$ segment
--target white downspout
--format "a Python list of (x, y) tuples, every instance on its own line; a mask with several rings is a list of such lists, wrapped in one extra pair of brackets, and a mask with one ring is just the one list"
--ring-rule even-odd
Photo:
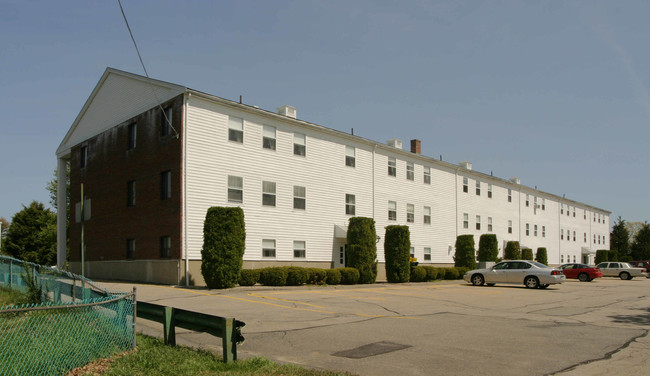
[(67, 210), (66, 200), (67, 196), (67, 161), (60, 156), (57, 160), (57, 268), (62, 269), (64, 268), (66, 263), (67, 239), (67, 230), (66, 226)]
[(187, 180), (187, 163), (185, 154), (187, 147), (187, 123), (188, 99), (191, 95), (191, 93), (187, 93), (183, 98), (183, 123), (181, 129), (183, 139), (183, 143), (181, 151), (181, 155), (183, 168), (183, 182), (181, 186), (183, 203), (182, 202), (183, 211), (182, 209), (183, 216), (182, 221), (181, 236), (183, 240), (183, 249), (185, 260), (185, 286), (189, 286), (189, 261), (187, 237), (187, 192), (186, 188)]

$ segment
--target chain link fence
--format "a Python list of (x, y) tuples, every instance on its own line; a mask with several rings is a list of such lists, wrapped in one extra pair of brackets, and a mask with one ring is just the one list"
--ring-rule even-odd
[(88, 279), (63, 271), (25, 262), (0, 255), (0, 286), (24, 292), (37, 289), (44, 303), (18, 306), (0, 307), (0, 375), (63, 375), (71, 369), (88, 364), (96, 359), (134, 348), (135, 344), (134, 319), (135, 315), (135, 293), (112, 292), (102, 289)]

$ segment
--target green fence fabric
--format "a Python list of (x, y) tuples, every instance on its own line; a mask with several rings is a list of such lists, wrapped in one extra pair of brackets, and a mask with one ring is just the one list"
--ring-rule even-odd
[(103, 290), (90, 280), (70, 273), (23, 262), (9, 257), (0, 256), (0, 285), (14, 289), (25, 290), (24, 268), (29, 267), (36, 271), (35, 276), (48, 302), (38, 305), (12, 306), (0, 308), (0, 375), (63, 375), (73, 368), (85, 365), (96, 359), (134, 348), (135, 344), (134, 329), (134, 309), (135, 295), (131, 294)]

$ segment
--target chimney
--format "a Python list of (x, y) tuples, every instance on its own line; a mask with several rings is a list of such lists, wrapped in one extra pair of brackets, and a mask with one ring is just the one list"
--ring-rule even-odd
[(411, 152), (417, 154), (421, 154), (421, 141), (417, 139), (413, 139), (409, 142), (411, 142)]

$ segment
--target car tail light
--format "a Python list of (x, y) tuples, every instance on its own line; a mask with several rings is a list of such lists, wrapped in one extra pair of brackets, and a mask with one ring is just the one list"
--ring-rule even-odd
[(564, 274), (561, 271), (557, 270), (552, 270), (551, 273), (551, 275), (559, 275)]

